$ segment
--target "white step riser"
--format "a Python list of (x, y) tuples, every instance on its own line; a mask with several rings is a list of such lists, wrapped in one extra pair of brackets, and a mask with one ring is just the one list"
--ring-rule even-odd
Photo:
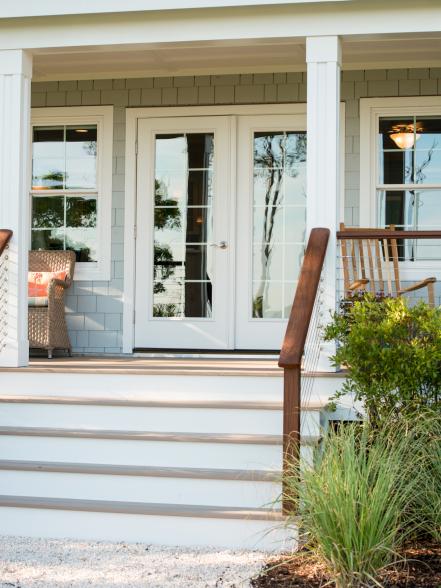
[[(157, 431), (168, 432), (266, 434), (278, 435), (282, 433), (283, 416), (281, 411), (273, 410), (251, 410), (183, 408), (128, 407), (112, 406), (66, 405), (28, 404), (0, 404), (0, 426), (76, 428), (84, 428), (114, 430)], [(319, 435), (319, 411), (303, 412), (302, 419), (303, 434)]]
[(13, 508), (0, 507), (1, 531), (3, 535), (16, 535), (49, 538), (68, 538), (90, 540), (138, 542), (175, 546), (211, 546), (221, 548), (242, 549), (289, 550), (295, 547), (296, 529), (285, 529), (272, 522), (248, 520), (134, 515), (107, 513), (60, 511), (41, 509)]
[[(59, 373), (3, 372), (1, 376), (2, 380), (2, 392), (6, 394), (45, 395), (100, 396), (144, 400), (161, 398), (165, 400), (184, 399), (247, 401), (283, 401), (283, 378), (270, 376), (240, 376), (168, 375), (98, 374), (70, 373), (60, 379)], [(304, 392), (308, 396), (305, 400), (326, 402), (341, 386), (345, 379), (332, 376), (315, 378), (312, 386), (309, 378), (302, 379)]]
[(283, 400), (283, 378), (279, 377), (238, 376), (170, 375), (99, 374), (85, 374), (73, 373), (65, 375), (47, 373), (3, 372), (1, 376), (2, 380), (2, 392), (13, 394), (58, 395), (89, 396), (93, 395), (106, 397), (110, 396), (141, 399), (145, 400), (162, 398), (166, 400), (196, 398), (203, 400), (228, 399), (232, 400), (267, 401)]
[(278, 445), (262, 445), (219, 443), (198, 443), (178, 442), (81, 439), (8, 436), (0, 436), (0, 457), (10, 460), (63, 461), (86, 463), (97, 463), (121, 465), (137, 465), (169, 467), (221, 468), (232, 469), (269, 469), (280, 470), (282, 463), (282, 447)]
[(282, 488), (277, 483), (228, 480), (218, 480), (154, 477), (94, 475), (40, 472), (0, 471), (0, 482), (1, 494), (23, 496), (28, 495), (31, 489), (33, 496), (45, 497), (138, 502), (163, 503), (269, 508), (279, 497)]

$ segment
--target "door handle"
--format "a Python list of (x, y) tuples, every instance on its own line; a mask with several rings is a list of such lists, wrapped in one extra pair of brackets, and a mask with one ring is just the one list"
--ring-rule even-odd
[(210, 243), (209, 246), (212, 247), (216, 247), (222, 249), (227, 249), (228, 245), (229, 244), (225, 241), (220, 241), (216, 243)]

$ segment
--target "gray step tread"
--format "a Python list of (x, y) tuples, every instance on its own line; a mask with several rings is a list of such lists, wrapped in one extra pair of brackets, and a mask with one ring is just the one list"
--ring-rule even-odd
[(255, 481), (276, 482), (281, 480), (281, 472), (268, 470), (249, 470), (202, 468), (189, 468), (142, 466), (86, 463), (61, 462), (14, 460), (0, 460), (0, 470), (67, 473), (110, 475), (156, 477), (201, 479), (247, 481)]
[[(270, 377), (283, 378), (283, 369), (279, 368), (275, 359), (252, 358), (242, 359), (232, 357), (218, 358), (197, 358), (185, 357), (165, 358), (121, 357), (77, 356), (70, 358), (55, 358), (51, 360), (44, 358), (35, 358), (31, 360), (29, 366), (17, 368), (0, 368), (0, 372), (10, 372), (17, 371), (23, 373), (52, 373), (115, 374), (193, 376), (221, 376)], [(313, 372), (304, 375), (315, 377), (342, 377), (340, 373), (328, 372)]]
[[(179, 442), (192, 443), (216, 443), (239, 444), (268, 445), (283, 445), (283, 435), (261, 434), (212, 433), (172, 432), (93, 429), (76, 429), (45, 427), (34, 427), (0, 426), (0, 435), (17, 436), (81, 438), (139, 441)], [(302, 445), (314, 445), (320, 440), (320, 436), (310, 436), (302, 435)]]
[[(85, 405), (131, 407), (170, 408), (185, 408), (192, 409), (197, 408), (243, 410), (283, 410), (283, 401), (261, 401), (206, 399), (163, 399), (142, 399), (118, 397), (88, 396), (73, 396), (29, 394), (1, 394), (0, 403), (21, 404), (70, 405)], [(320, 410), (326, 407), (326, 402), (312, 402), (305, 404), (302, 408), (309, 411)]]
[[(118, 398), (90, 396), (70, 396), (18, 395), (3, 395), (0, 396), (0, 403), (9, 403), (13, 404), (17, 403), (59, 405), (57, 404), (76, 405), (87, 405), (129, 407), (175, 408), (184, 408), (237, 409), (260, 410), (282, 410), (283, 406), (282, 402), (272, 401), (251, 401), (217, 400), (202, 399), (198, 400), (178, 399), (163, 399), (141, 400), (130, 398)], [(316, 408), (323, 408), (320, 404)]]
[(212, 443), (252, 444), (265, 445), (282, 445), (282, 436), (275, 435), (216, 433), (161, 432), (122, 430), (88, 429), (75, 429), (44, 427), (30, 427), (0, 426), (0, 435), (54, 437), (82, 438), (148, 441), (179, 442)]
[(0, 495), (0, 507), (31, 508), (40, 509), (63, 510), (91, 512), (119, 513), (123, 514), (204, 518), (237, 519), (279, 521), (283, 519), (281, 512), (276, 510), (257, 508), (227, 507), (219, 506), (183, 505), (135, 502), (95, 500), (24, 496), (6, 495)]

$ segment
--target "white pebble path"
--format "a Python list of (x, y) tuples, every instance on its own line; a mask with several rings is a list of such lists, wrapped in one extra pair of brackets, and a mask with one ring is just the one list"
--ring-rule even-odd
[(267, 553), (255, 551), (235, 551), (201, 548), (190, 549), (153, 546), (146, 544), (135, 544), (62, 540), (33, 539), (29, 538), (0, 536), (0, 588), (189, 588), (244, 588), (250, 586), (249, 579), (258, 574), (268, 557)]

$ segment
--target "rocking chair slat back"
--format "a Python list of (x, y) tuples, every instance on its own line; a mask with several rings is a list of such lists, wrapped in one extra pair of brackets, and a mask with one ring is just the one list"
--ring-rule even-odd
[[(345, 297), (357, 291), (367, 291), (373, 293), (379, 292), (394, 297), (426, 287), (428, 291), (429, 303), (434, 306), (434, 288), (435, 278), (427, 278), (423, 281), (406, 288), (402, 288), (400, 277), (398, 237), (395, 225), (390, 225), (387, 229), (365, 228), (352, 228), (348, 229), (341, 222), (339, 236), (341, 244), (341, 254)], [(403, 232), (403, 239), (408, 235)], [(390, 238), (387, 233), (391, 234)]]

